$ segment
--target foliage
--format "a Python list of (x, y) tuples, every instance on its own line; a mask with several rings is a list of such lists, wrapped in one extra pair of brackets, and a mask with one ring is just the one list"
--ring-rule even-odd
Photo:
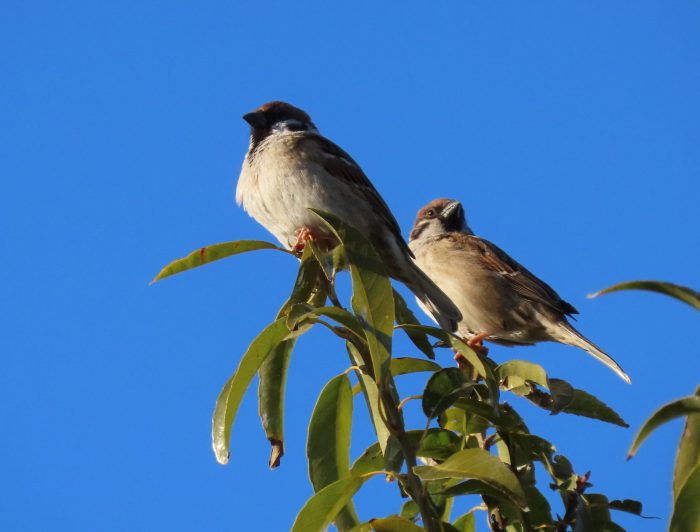
[[(673, 483), (673, 494), (674, 506), (670, 523), (670, 531), (679, 532), (700, 530), (700, 467), (700, 387), (698, 387), (694, 395), (671, 402), (661, 407), (642, 425), (633, 442), (628, 454), (628, 460), (638, 452), (640, 446), (656, 428), (669, 421), (681, 417), (686, 417), (685, 427), (681, 439), (676, 460)], [(700, 310), (700, 293), (686, 287), (665, 282), (649, 281), (632, 281), (618, 284), (598, 292), (591, 297), (622, 290), (646, 290), (671, 296), (695, 308)], [(633, 513), (641, 514), (641, 508), (635, 508)]]
[[(604, 495), (589, 492), (588, 474), (578, 476), (568, 459), (546, 440), (530, 432), (525, 422), (507, 399), (518, 396), (553, 414), (575, 414), (626, 427), (621, 417), (602, 401), (562, 380), (549, 377), (543, 366), (515, 359), (499, 365), (471, 349), (461, 338), (437, 328), (421, 325), (398, 293), (393, 290), (384, 265), (363, 235), (329, 214), (315, 212), (340, 244), (333, 250), (320, 249), (312, 239), (307, 241), (292, 292), (273, 321), (253, 340), (217, 399), (212, 426), (213, 447), (218, 462), (228, 462), (232, 427), (240, 401), (257, 371), (260, 376), (259, 413), (272, 448), (269, 466), (277, 468), (284, 451), (284, 392), (287, 370), (297, 339), (318, 325), (330, 329), (344, 344), (350, 369), (330, 380), (320, 393), (309, 424), (307, 451), (310, 479), (315, 493), (299, 512), (291, 530), (311, 532), (325, 529), (332, 521), (340, 531), (475, 531), (477, 512), (484, 512), (490, 529), (497, 531), (621, 530), (612, 520), (610, 509), (640, 514), (640, 502), (610, 500)], [(386, 476), (408, 500), (395, 515), (372, 519), (360, 519), (352, 501), (354, 495), (373, 476)], [(165, 267), (154, 281), (229, 255), (260, 249), (278, 249), (274, 244), (242, 240), (203, 248)], [(350, 453), (354, 394), (362, 393), (378, 440), (351, 464)], [(423, 396), (401, 399), (394, 379), (408, 373), (426, 373)], [(420, 399), (426, 424), (411, 430), (404, 425), (403, 406), (409, 399)], [(392, 342), (395, 329), (405, 333), (417, 349), (414, 357), (392, 358)], [(350, 305), (343, 305), (336, 296), (335, 281), (339, 269), (348, 268), (353, 287)], [(442, 367), (436, 362), (431, 338), (456, 353), (461, 361), (459, 367)], [(462, 516), (451, 518), (453, 500), (466, 495), (479, 495), (481, 504)], [(534, 474), (537, 468), (549, 476), (551, 483), (545, 485), (561, 498), (561, 512), (553, 510)], [(698, 489), (696, 476), (690, 475), (691, 489), (684, 497), (692, 497)]]

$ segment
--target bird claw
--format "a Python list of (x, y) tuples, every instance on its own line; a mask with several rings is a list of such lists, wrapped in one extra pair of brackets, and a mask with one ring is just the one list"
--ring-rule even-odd
[(468, 339), (467, 345), (475, 351), (479, 355), (484, 357), (488, 355), (489, 349), (483, 345), (483, 341), (491, 335), (485, 332), (483, 332), (476, 335), (469, 340)]
[(292, 248), (293, 253), (300, 253), (305, 249), (306, 241), (313, 237), (311, 229), (305, 226), (304, 226), (299, 229), (295, 232), (297, 239)]

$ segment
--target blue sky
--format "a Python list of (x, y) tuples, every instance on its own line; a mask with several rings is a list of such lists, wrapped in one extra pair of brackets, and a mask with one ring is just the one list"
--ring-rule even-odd
[[(654, 278), (700, 287), (697, 225), (700, 119), (699, 6), (691, 2), (463, 2), (331, 5), (323, 2), (132, 2), (15, 2), (5, 5), (0, 23), (0, 159), (4, 204), (0, 214), (3, 263), (0, 410), (4, 436), (0, 441), (0, 527), (6, 530), (287, 530), (310, 492), (304, 453), (307, 420), (323, 384), (348, 366), (341, 346), (322, 330), (300, 340), (292, 361), (287, 404), (287, 452), (280, 470), (267, 470), (268, 447), (259, 423), (254, 389), (247, 395), (234, 428), (231, 465), (218, 466), (210, 449), (210, 418), (216, 396), (251, 339), (273, 318), (293, 282), (296, 266), (286, 255), (264, 252), (239, 257), (150, 286), (148, 282), (165, 263), (203, 245), (228, 240), (271, 237), (234, 204), (234, 188), (248, 137), (241, 115), (269, 99), (285, 99), (307, 110), (321, 130), (351, 153), (378, 187), (407, 234), (418, 207), (441, 195), (463, 200), (473, 230), (497, 243), (549, 283), (581, 311), (580, 329), (614, 356), (632, 377), (631, 387), (581, 351), (558, 345), (492, 350), (494, 359), (524, 358), (594, 394), (618, 410), (633, 428), (627, 430), (571, 416), (550, 417), (513, 398), (535, 432), (551, 439), (581, 473), (591, 469), (595, 489), (613, 497), (642, 499), (646, 514), (668, 519), (672, 465), (681, 425), (675, 422), (657, 431), (631, 463), (623, 460), (636, 428), (660, 404), (692, 392), (698, 383), (697, 311), (653, 294), (625, 293), (591, 301), (584, 294), (625, 279)], [(375, 479), (357, 497), (358, 512), (366, 519), (398, 510), (394, 487)], [(357, 402), (353, 456), (372, 442), (363, 404)], [(636, 531), (659, 530), (661, 523), (620, 516), (619, 522)], [(402, 394), (416, 392), (420, 381), (403, 378)], [(397, 354), (414, 354), (402, 338), (397, 341)]]

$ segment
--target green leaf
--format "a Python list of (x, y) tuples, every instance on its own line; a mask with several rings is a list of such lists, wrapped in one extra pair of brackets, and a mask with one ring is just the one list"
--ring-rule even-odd
[(395, 317), (394, 310), (393, 290), (384, 265), (371, 244), (358, 230), (346, 224), (333, 215), (311, 209), (325, 224), (343, 245), (349, 265), (353, 289), (351, 303), (353, 310), (363, 326), (373, 364), (373, 374), (380, 387), (389, 371), (389, 362), (391, 355), (391, 342)]
[(437, 460), (445, 460), (460, 449), (461, 438), (452, 431), (442, 429), (432, 428), (427, 431), (424, 437), (420, 440), (420, 444), (416, 454), (421, 457), (430, 458)]
[(633, 514), (641, 517), (642, 507), (642, 503), (638, 501), (629, 499), (625, 499), (623, 500), (613, 500), (608, 503), (609, 508), (614, 510), (621, 511)]
[(429, 335), (449, 345), (460, 353), (475, 369), (480, 376), (488, 380), (495, 382), (495, 377), (492, 371), (488, 368), (474, 351), (464, 342), (460, 338), (453, 334), (436, 327), (421, 325), (401, 324), (398, 327), (406, 331), (419, 332)]
[(501, 382), (506, 389), (511, 389), (522, 385), (527, 382), (533, 382), (548, 389), (549, 385), (546, 372), (542, 366), (529, 362), (521, 360), (512, 360), (498, 366), (494, 371), (499, 382)]
[(234, 255), (246, 252), (264, 249), (274, 249), (288, 253), (290, 252), (271, 243), (263, 241), (251, 240), (236, 241), (216, 244), (201, 248), (191, 253), (185, 257), (174, 261), (161, 270), (158, 274), (151, 282), (152, 284), (164, 278)]
[(247, 388), (263, 362), (276, 347), (289, 336), (289, 331), (286, 326), (284, 318), (280, 318), (264, 329), (253, 341), (239, 363), (237, 370), (224, 386), (217, 400), (212, 421), (212, 433), (213, 447), (217, 460), (222, 464), (226, 464), (229, 459), (230, 450), (229, 449), (231, 430), (240, 402)]
[(623, 290), (643, 290), (655, 292), (667, 295), (675, 298), (693, 307), (700, 311), (700, 293), (686, 287), (666, 282), (644, 280), (640, 281), (623, 282), (604, 289), (593, 294), (589, 294), (588, 298), (594, 298), (606, 294)]
[(413, 471), (422, 479), (429, 480), (448, 478), (464, 479), (469, 478), (477, 479), (482, 481), (507, 495), (514, 502), (524, 509), (527, 507), (524, 492), (517, 478), (511, 470), (496, 457), (488, 452), (481, 449), (464, 449), (454, 454), (442, 463), (434, 466), (416, 466)]
[(411, 521), (415, 520), (420, 512), (420, 510), (416, 502), (410, 499), (403, 504), (400, 512), (400, 516)]
[(269, 464), (271, 469), (277, 468), (284, 453), (284, 399), (288, 366), (293, 348), (295, 343), (295, 339), (290, 339), (282, 342), (274, 348), (262, 364), (259, 370), (259, 385), (258, 389), (259, 403), (259, 414), (264, 430), (272, 448)]
[[(674, 471), (673, 488), (674, 498), (677, 497), (681, 487), (694, 467), (700, 463), (700, 415), (695, 414), (691, 414), (687, 416), (682, 437), (678, 449)], [(700, 387), (695, 391), (696, 397), (700, 395)]]
[(364, 342), (365, 340), (365, 334), (361, 324), (351, 313), (343, 309), (336, 307), (322, 307), (314, 308), (307, 304), (301, 303), (293, 307), (290, 311), (287, 318), (287, 324), (290, 330), (294, 330), (306, 321), (319, 317), (326, 317), (333, 320), (353, 333)]
[(563, 411), (570, 414), (578, 415), (600, 420), (623, 427), (628, 428), (629, 426), (614, 410), (592, 395), (582, 390), (576, 389), (575, 388), (572, 401), (565, 407)]
[[(356, 372), (368, 409), (382, 453), (386, 450), (387, 443), (390, 433), (389, 429), (380, 410), (379, 402), (380, 400), (378, 388), (373, 378), (364, 372)], [(360, 367), (364, 365), (364, 359), (354, 344), (348, 341), (346, 347), (351, 361), (353, 365)]]
[(321, 532), (329, 525), (352, 498), (353, 496), (366, 481), (373, 476), (384, 472), (373, 472), (358, 476), (350, 476), (339, 480), (327, 486), (313, 495), (305, 504), (297, 516), (291, 530), (293, 532)]
[[(342, 374), (333, 378), (323, 389), (314, 408), (309, 425), (307, 444), (307, 454), (310, 480), (316, 492), (338, 480), (349, 476), (349, 454), (352, 419), (352, 396), (351, 385), (347, 375)], [(349, 530), (360, 523), (351, 502), (334, 519), (339, 530)]]
[(458, 518), (453, 524), (460, 532), (476, 532), (476, 522), (475, 515), (473, 511), (465, 514)]
[(534, 486), (527, 486), (525, 489), (527, 503), (530, 510), (524, 515), (527, 523), (531, 529), (553, 530), (553, 523), (551, 515), (551, 508), (548, 501), (540, 491)]
[(398, 516), (392, 516), (386, 518), (374, 519), (370, 521), (371, 526), (373, 531), (380, 532), (425, 532), (425, 529), (402, 517)]
[(406, 357), (391, 358), (390, 367), (391, 375), (396, 376), (419, 372), (433, 372), (438, 371), (443, 368), (438, 364), (429, 360)]
[(504, 492), (480, 480), (470, 479), (455, 485), (445, 490), (445, 495), (448, 497), (452, 497), (464, 495), (483, 495), (500, 500), (512, 500)]
[[(394, 290), (395, 314), (397, 324), (402, 325), (402, 324), (421, 325), (417, 319), (412, 311), (408, 307), (402, 296)], [(403, 329), (415, 346), (431, 359), (435, 359), (435, 354), (432, 346), (426, 334), (418, 331), (407, 329)]]
[(353, 464), (350, 470), (350, 475), (357, 476), (374, 471), (384, 470), (385, 468), (383, 452), (378, 442), (368, 447), (363, 453)]
[(639, 447), (648, 436), (657, 428), (661, 425), (673, 419), (692, 414), (696, 414), (700, 412), (700, 397), (694, 396), (677, 400), (665, 405), (655, 412), (643, 425), (636, 436), (628, 453), (628, 459), (635, 455)]
[(675, 500), (669, 531), (671, 532), (687, 532), (700, 530), (700, 504), (697, 503), (700, 501), (700, 465), (697, 465), (690, 473), (687, 479), (680, 489), (678, 495)]
[(427, 382), (422, 399), (422, 405), (423, 411), (430, 420), (435, 417), (454, 403), (459, 397), (462, 394), (472, 386), (467, 382), (463, 373), (458, 368), (444, 368), (434, 373)]

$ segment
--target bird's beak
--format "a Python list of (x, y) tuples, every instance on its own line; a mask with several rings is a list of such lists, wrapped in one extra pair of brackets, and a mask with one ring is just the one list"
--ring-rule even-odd
[(460, 212), (463, 212), (461, 202), (457, 201), (453, 201), (444, 207), (442, 211), (442, 217), (445, 219), (449, 219), (453, 217), (458, 216)]
[(256, 128), (262, 128), (267, 126), (267, 121), (264, 114), (259, 111), (254, 111), (244, 115), (243, 118), (251, 127)]

